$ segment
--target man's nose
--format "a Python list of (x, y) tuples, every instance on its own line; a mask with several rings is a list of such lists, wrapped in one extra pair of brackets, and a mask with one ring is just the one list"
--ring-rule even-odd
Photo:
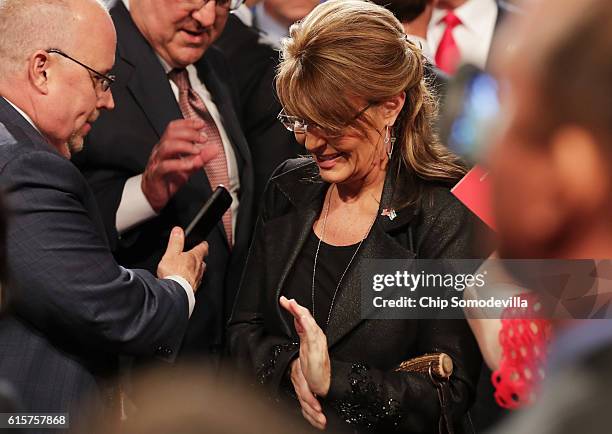
[(216, 0), (212, 0), (207, 2), (204, 6), (199, 9), (194, 11), (191, 16), (197, 21), (199, 22), (201, 26), (206, 28), (211, 27), (214, 23), (216, 19)]
[(97, 108), (100, 109), (113, 110), (115, 106), (114, 99), (112, 93), (112, 92), (109, 88), (108, 90), (102, 93), (98, 99), (98, 101)]

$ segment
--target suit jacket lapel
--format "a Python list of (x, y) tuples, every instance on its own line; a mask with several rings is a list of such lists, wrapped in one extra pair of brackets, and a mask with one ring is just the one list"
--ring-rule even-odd
[[(379, 215), (371, 230), (346, 274), (339, 288), (332, 309), (329, 323), (326, 331), (329, 348), (335, 345), (339, 340), (363, 321), (361, 301), (362, 297), (361, 284), (361, 272), (369, 259), (411, 259), (415, 257), (413, 252), (393, 239), (387, 232), (391, 227), (386, 222), (387, 218)], [(405, 210), (405, 215), (398, 214), (398, 218), (402, 218), (404, 225), (403, 229), (407, 231), (407, 226), (412, 216), (409, 210)], [(397, 223), (392, 227), (400, 227), (401, 225)]]
[(153, 49), (142, 35), (132, 20), (129, 12), (120, 0), (110, 12), (118, 29), (118, 57), (133, 68), (127, 83), (128, 88), (157, 133), (161, 137), (170, 121), (182, 118), (181, 111), (175, 98), (164, 70)]
[(20, 132), (25, 135), (33, 147), (37, 149), (58, 153), (58, 152), (21, 114), (4, 98), (0, 96), (0, 121), (6, 120), (6, 122), (10, 123), (19, 128)]
[[(286, 321), (278, 302), (284, 287), (286, 280), (302, 250), (321, 208), (324, 195), (329, 185), (319, 179), (306, 181), (291, 176), (285, 178), (283, 182), (277, 185), (294, 207), (290, 212), (279, 217), (268, 220), (265, 225), (266, 243), (272, 253), (269, 257), (273, 262), (270, 266), (270, 273), (274, 276), (279, 276), (275, 290), (272, 294), (274, 300), (268, 300), (269, 305), (275, 306), (275, 313), (287, 335), (292, 336), (291, 327)], [(276, 228), (282, 228), (283, 236), (279, 237)], [(309, 183), (304, 188), (304, 182)]]

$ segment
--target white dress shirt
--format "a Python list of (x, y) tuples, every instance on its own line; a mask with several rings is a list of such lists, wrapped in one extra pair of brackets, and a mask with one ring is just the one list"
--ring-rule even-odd
[[(481, 68), (485, 68), (487, 61), (495, 28), (498, 12), (498, 7), (495, 0), (469, 0), (452, 12), (460, 19), (462, 24), (456, 26), (453, 30), (453, 36), (457, 44), (460, 53), (461, 63), (468, 63), (473, 64)], [(443, 9), (434, 9), (428, 32), (428, 40), (434, 56), (447, 25), (442, 21), (448, 11)]]
[[(177, 275), (173, 275), (165, 278), (172, 280), (176, 282), (185, 290), (188, 300), (189, 311), (188, 316), (190, 317), (193, 311), (195, 304), (195, 298), (194, 293), (192, 287), (186, 279), (181, 276)], [(2, 97), (30, 124), (42, 135), (42, 134), (38, 128), (33, 122), (31, 118), (23, 111), (9, 100), (4, 97)], [(126, 270), (131, 274), (130, 270)]]
[(239, 8), (231, 12), (246, 26), (249, 27), (253, 27), (253, 13), (251, 9), (243, 3)]
[[(213, 101), (211, 94), (199, 78), (195, 66), (191, 65), (186, 67), (192, 88), (202, 99), (217, 127), (221, 138), (227, 160), (229, 183), (228, 189), (233, 201), (231, 205), (232, 221), (232, 239), (235, 239), (235, 232), (239, 203), (238, 195), (240, 186), (238, 167), (235, 153), (223, 124), (221, 116), (216, 105)], [(116, 216), (116, 230), (121, 233), (155, 216), (155, 212), (150, 205), (141, 188), (142, 174), (128, 179), (125, 184), (120, 204)], [(170, 86), (178, 103), (179, 90), (175, 83), (169, 80)], [(162, 58), (157, 56), (167, 75), (172, 69)], [(129, 11), (129, 0), (122, 0), (126, 7)]]

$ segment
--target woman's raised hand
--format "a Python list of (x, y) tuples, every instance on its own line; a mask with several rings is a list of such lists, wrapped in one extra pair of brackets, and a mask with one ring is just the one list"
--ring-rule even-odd
[(280, 297), (280, 303), (282, 307), (292, 314), (296, 330), (300, 339), (300, 345), (299, 358), (302, 372), (311, 391), (316, 395), (321, 397), (325, 397), (329, 390), (331, 378), (331, 368), (326, 336), (313, 318), (308, 309), (300, 305), (293, 299), (290, 300), (285, 297)]

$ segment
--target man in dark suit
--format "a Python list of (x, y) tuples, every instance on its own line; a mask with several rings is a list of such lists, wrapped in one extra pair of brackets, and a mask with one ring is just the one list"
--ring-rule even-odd
[[(235, 111), (236, 97), (228, 80), (231, 74), (218, 51), (210, 46), (223, 30), (230, 8), (236, 7), (241, 1), (209, 0), (118, 0), (110, 12), (118, 34), (117, 60), (113, 71), (118, 77), (112, 91), (118, 106), (114, 112), (103, 114), (89, 136), (85, 150), (74, 160), (94, 190), (116, 258), (123, 265), (154, 270), (165, 249), (163, 241), (173, 226), (187, 226), (218, 184), (224, 184), (232, 194), (233, 204), (207, 238), (210, 248), (206, 272), (182, 348), (182, 354), (203, 355), (219, 354), (223, 345), (225, 325), (233, 305), (251, 237), (254, 210), (253, 195), (253, 171), (250, 153)], [(199, 149), (213, 150), (216, 157), (204, 166), (197, 160)], [(194, 126), (182, 117), (198, 122)]]
[[(129, 270), (119, 266), (111, 254), (94, 197), (82, 176), (68, 158), (83, 146), (83, 139), (102, 110), (115, 107), (109, 88), (113, 80), (108, 74), (114, 62), (116, 38), (112, 20), (97, 0), (42, 1), (38, 0), (4, 0), (0, 9), (0, 25), (3, 35), (0, 46), (4, 59), (0, 67), (0, 185), (4, 189), (11, 218), (6, 242), (9, 282), (5, 289), (7, 314), (0, 322), (0, 377), (10, 381), (26, 411), (63, 412), (73, 410), (73, 422), (80, 414), (75, 410), (89, 394), (95, 402), (116, 408), (119, 395), (113, 381), (120, 354), (147, 356), (172, 360), (179, 349), (194, 302), (193, 291), (201, 281), (207, 247), (204, 243), (183, 254), (184, 233), (179, 227), (175, 229), (157, 271), (160, 279), (143, 270)], [(89, 31), (96, 27), (95, 38)]]

